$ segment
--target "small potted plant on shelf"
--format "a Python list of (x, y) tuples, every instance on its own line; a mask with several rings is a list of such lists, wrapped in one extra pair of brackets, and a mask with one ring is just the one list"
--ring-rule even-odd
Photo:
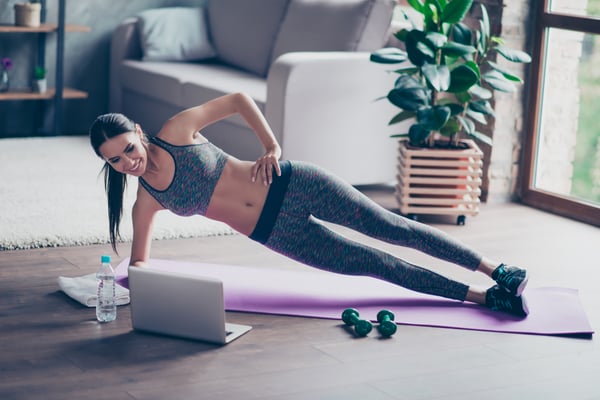
[(17, 3), (14, 5), (15, 15), (15, 26), (35, 27), (39, 27), (41, 23), (41, 3), (37, 0), (33, 0), (23, 3)]
[(8, 71), (12, 68), (13, 64), (12, 59), (8, 57), (4, 57), (1, 59), (0, 80), (0, 92), (6, 92), (9, 90), (10, 86), (9, 76)]
[(40, 93), (45, 93), (47, 90), (46, 69), (42, 66), (36, 66), (34, 69), (34, 73), (33, 88), (35, 92)]
[(487, 124), (487, 118), (495, 116), (490, 102), (494, 91), (511, 92), (515, 90), (514, 83), (522, 83), (521, 79), (491, 60), (493, 55), (498, 54), (510, 62), (527, 63), (532, 60), (527, 53), (507, 48), (501, 38), (490, 34), (490, 24), (486, 7), (482, 4), (478, 29), (472, 29), (463, 21), (473, 4), (473, 0), (438, 1), (434, 0), (408, 0), (409, 6), (423, 17), (422, 28), (402, 29), (393, 35), (404, 44), (404, 48), (384, 48), (371, 53), (371, 61), (386, 64), (404, 64), (393, 72), (399, 76), (385, 98), (401, 111), (390, 120), (389, 125), (405, 122), (410, 125), (408, 131), (392, 136), (399, 138), (398, 182), (395, 193), (402, 213), (416, 219), (418, 214), (435, 214), (458, 215), (458, 224), (464, 224), (466, 215), (476, 215), (478, 211), (483, 154), (473, 139), (492, 145), (491, 138), (478, 131), (476, 123)]

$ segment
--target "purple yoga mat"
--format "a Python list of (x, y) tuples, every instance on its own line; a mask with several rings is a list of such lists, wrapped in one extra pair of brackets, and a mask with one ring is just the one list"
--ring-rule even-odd
[[(375, 321), (377, 312), (384, 308), (393, 311), (398, 324), (503, 332), (553, 335), (564, 334), (593, 334), (592, 329), (581, 303), (576, 289), (553, 287), (526, 288), (524, 295), (529, 304), (530, 314), (525, 318), (518, 318), (505, 313), (492, 311), (482, 306), (466, 302), (460, 302), (414, 292), (377, 279), (366, 277), (349, 276), (319, 271), (308, 271), (197, 263), (152, 259), (149, 268), (210, 277), (220, 279), (224, 285), (225, 306), (227, 310), (283, 315), (339, 319), (343, 310), (349, 307), (358, 309), (362, 318)], [(124, 259), (116, 269), (118, 281), (126, 287), (128, 259)]]

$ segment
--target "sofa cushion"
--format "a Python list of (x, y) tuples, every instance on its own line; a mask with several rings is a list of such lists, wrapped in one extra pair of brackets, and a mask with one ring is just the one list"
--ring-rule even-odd
[(209, 39), (205, 13), (205, 9), (201, 7), (168, 7), (155, 9), (145, 10), (138, 15), (138, 27), (142, 52), (142, 59), (146, 61), (185, 61), (206, 59), (214, 57), (216, 53)]
[(177, 105), (182, 94), (181, 89), (181, 83), (177, 75), (179, 68), (186, 66), (188, 63), (158, 62), (147, 62), (136, 60), (124, 60), (119, 69), (120, 81), (123, 88), (149, 96), (167, 103)]
[(186, 107), (195, 106), (223, 95), (235, 92), (242, 92), (246, 93), (258, 103), (263, 105), (266, 103), (267, 89), (267, 84), (266, 80), (251, 73), (244, 71), (233, 69), (225, 65), (213, 64), (199, 64), (194, 69), (189, 71), (185, 78), (182, 91), (182, 101)]
[(266, 80), (250, 73), (233, 69), (224, 65), (216, 63), (184, 63), (162, 62), (148, 62), (132, 60), (125, 60), (120, 68), (121, 80), (123, 87), (134, 92), (141, 93), (151, 98), (183, 108), (194, 106), (231, 92), (242, 91), (247, 93), (263, 108), (266, 101), (267, 85)]
[(389, 29), (395, 4), (395, 0), (291, 0), (286, 14), (276, 39), (271, 57), (272, 61), (284, 53), (299, 51), (371, 51), (383, 46)]
[(231, 65), (254, 73), (260, 76), (266, 76), (270, 62), (270, 57), (274, 39), (277, 35), (282, 19), (288, 4), (289, 0), (254, 0), (250, 1), (228, 0), (209, 0), (207, 5), (208, 10), (210, 34), (219, 59)]

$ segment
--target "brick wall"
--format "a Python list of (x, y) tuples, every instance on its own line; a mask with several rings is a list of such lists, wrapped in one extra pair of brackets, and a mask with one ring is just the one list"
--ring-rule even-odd
[[(497, 93), (495, 97), (495, 109), (496, 113), (494, 135), (494, 142), (489, 163), (488, 174), (488, 202), (511, 200), (516, 190), (517, 177), (520, 172), (520, 157), (524, 135), (523, 126), (526, 100), (525, 95), (527, 84), (529, 66), (507, 62), (502, 57), (498, 57), (497, 62), (526, 80), (526, 85), (517, 85), (517, 91), (511, 94), (507, 93)], [(533, 30), (532, 22), (533, 4), (537, 3), (525, 0), (504, 0), (502, 17), (501, 36), (509, 47), (526, 51), (531, 54), (531, 50), (527, 39)]]

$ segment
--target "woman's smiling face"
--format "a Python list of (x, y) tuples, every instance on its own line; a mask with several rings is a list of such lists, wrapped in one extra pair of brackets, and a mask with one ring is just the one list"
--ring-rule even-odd
[(135, 176), (141, 176), (145, 173), (147, 165), (147, 151), (141, 139), (141, 135), (135, 131), (131, 131), (106, 140), (100, 147), (99, 150), (103, 158), (114, 169), (118, 172)]

